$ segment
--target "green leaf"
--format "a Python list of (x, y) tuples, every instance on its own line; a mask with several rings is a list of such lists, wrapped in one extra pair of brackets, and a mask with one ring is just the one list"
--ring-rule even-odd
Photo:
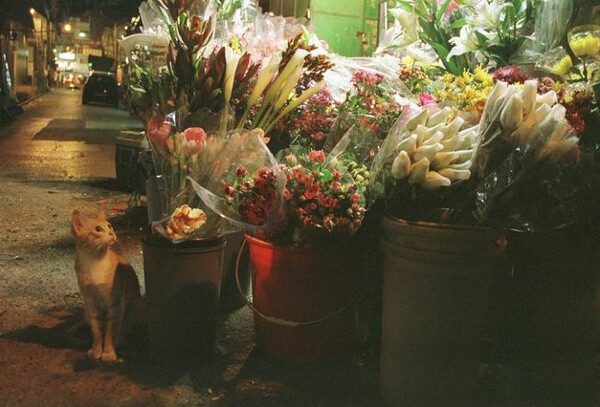
[(435, 16), (437, 21), (439, 22), (443, 16), (449, 5), (451, 0), (445, 0), (445, 2), (441, 4), (441, 5)]
[(460, 30), (463, 26), (465, 26), (467, 22), (465, 18), (461, 18), (453, 22), (449, 27), (452, 31), (456, 30)]
[(320, 173), (320, 177), (319, 179), (320, 183), (324, 183), (329, 182), (333, 180), (333, 176), (332, 172), (328, 169), (322, 169)]

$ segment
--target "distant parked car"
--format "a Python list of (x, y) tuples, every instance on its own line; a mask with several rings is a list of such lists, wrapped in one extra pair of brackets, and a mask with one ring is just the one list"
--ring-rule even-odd
[(82, 104), (88, 104), (93, 102), (98, 103), (110, 104), (114, 107), (119, 107), (119, 94), (116, 80), (114, 74), (106, 72), (93, 71), (87, 79), (84, 85), (82, 93)]

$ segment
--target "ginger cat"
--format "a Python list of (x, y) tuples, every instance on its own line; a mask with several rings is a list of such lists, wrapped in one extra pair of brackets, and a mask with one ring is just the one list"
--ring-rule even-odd
[(115, 232), (102, 211), (94, 218), (87, 217), (75, 209), (72, 214), (72, 233), (76, 242), (76, 254), (75, 269), (80, 290), (83, 297), (85, 318), (91, 329), (93, 340), (92, 346), (87, 353), (89, 358), (106, 362), (117, 362), (115, 343), (124, 331), (142, 323), (143, 315), (143, 300), (140, 294), (140, 287), (136, 274), (127, 261), (112, 249), (117, 240)]

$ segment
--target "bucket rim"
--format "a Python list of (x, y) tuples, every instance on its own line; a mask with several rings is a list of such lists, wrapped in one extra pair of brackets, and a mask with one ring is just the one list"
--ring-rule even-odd
[(226, 247), (226, 241), (223, 236), (207, 239), (197, 239), (184, 242), (187, 245), (176, 244), (166, 240), (164, 243), (159, 243), (155, 241), (148, 236), (143, 236), (141, 240), (143, 246), (147, 246), (151, 247), (155, 250), (159, 250), (165, 252), (176, 252), (197, 253), (214, 251), (222, 249)]
[(327, 253), (353, 251), (351, 244), (335, 245), (332, 248), (328, 246), (316, 247), (306, 248), (308, 247), (288, 246), (281, 246), (244, 233), (244, 237), (249, 245), (254, 245), (282, 252), (302, 254), (321, 253)]
[(470, 225), (439, 223), (428, 221), (410, 221), (394, 215), (387, 215), (382, 218), (382, 223), (387, 223), (398, 224), (407, 227), (415, 227), (425, 229), (447, 230), (449, 231), (453, 230), (458, 231), (473, 231), (498, 232), (498, 234), (502, 235), (502, 230), (490, 226)]

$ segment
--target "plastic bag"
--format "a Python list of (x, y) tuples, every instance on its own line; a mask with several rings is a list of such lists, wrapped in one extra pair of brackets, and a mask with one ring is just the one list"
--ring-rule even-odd
[(152, 228), (164, 237), (176, 243), (187, 240), (220, 236), (232, 230), (231, 226), (215, 213), (199, 199), (187, 177), (205, 180), (207, 166), (215, 160), (226, 141), (219, 130), (220, 117), (210, 112), (201, 111), (192, 115), (179, 112), (174, 112), (166, 116), (156, 116), (148, 122), (146, 134), (152, 149), (161, 203), (161, 219), (153, 219)]
[[(252, 131), (235, 131), (227, 135), (226, 141), (218, 153), (213, 155), (213, 160), (204, 168), (204, 172), (190, 178), (195, 191), (202, 201), (210, 208), (237, 228), (249, 234), (263, 238), (268, 238), (276, 235), (285, 223), (285, 217), (283, 199), (283, 191), (286, 183), (285, 176), (263, 140), (264, 135), (260, 129)], [(266, 176), (260, 181), (265, 195), (268, 189), (270, 197), (259, 202), (252, 202), (252, 197), (242, 197), (238, 202), (231, 196), (230, 191), (244, 183), (249, 188), (256, 186), (258, 175), (255, 179), (247, 178), (260, 172)]]

